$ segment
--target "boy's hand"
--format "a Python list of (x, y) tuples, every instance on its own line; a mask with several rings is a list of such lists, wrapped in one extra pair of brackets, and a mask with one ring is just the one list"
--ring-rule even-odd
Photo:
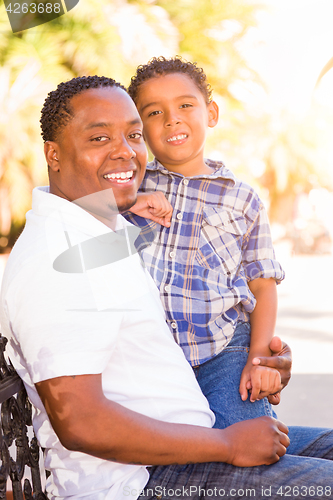
[(280, 373), (281, 377), (281, 386), (276, 394), (272, 394), (268, 396), (268, 399), (271, 404), (276, 405), (280, 403), (281, 396), (280, 392), (288, 383), (291, 377), (292, 355), (290, 347), (278, 337), (274, 336), (271, 341), (269, 347), (272, 353), (272, 357), (264, 357), (260, 356), (253, 359), (252, 362), (255, 365), (265, 366), (277, 369)]
[(249, 360), (243, 370), (241, 377), (239, 390), (242, 400), (245, 401), (248, 396), (248, 389), (250, 392), (250, 401), (254, 402), (259, 399), (262, 399), (279, 391), (281, 387), (281, 377), (279, 371), (275, 369), (263, 366), (252, 366), (252, 360)]
[(156, 191), (155, 192), (145, 193), (138, 193), (136, 203), (130, 209), (131, 212), (136, 214), (142, 217), (152, 220), (166, 227), (170, 227), (171, 223), (171, 217), (173, 210), (173, 208), (162, 192)]

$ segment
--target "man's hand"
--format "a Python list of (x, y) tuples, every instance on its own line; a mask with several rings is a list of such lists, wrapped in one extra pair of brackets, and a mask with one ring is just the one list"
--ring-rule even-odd
[(171, 223), (171, 219), (173, 208), (162, 192), (158, 191), (147, 193), (138, 193), (136, 203), (130, 209), (131, 212), (136, 214), (142, 217), (152, 220), (166, 227), (170, 227)]
[(269, 465), (278, 461), (280, 457), (284, 455), (290, 442), (288, 435), (288, 428), (281, 422), (271, 417), (260, 417), (250, 420), (243, 421), (232, 425), (224, 429), (227, 441), (227, 446), (230, 451), (230, 454), (227, 463), (240, 467), (249, 467), (259, 465)]
[(281, 395), (280, 393), (283, 388), (287, 385), (290, 379), (291, 375), (292, 359), (292, 355), (290, 347), (278, 337), (273, 337), (269, 345), (272, 355), (271, 357), (258, 357), (253, 359), (252, 362), (253, 365), (257, 365), (269, 367), (277, 369), (280, 373), (281, 377), (281, 385), (278, 392), (275, 394), (268, 395), (268, 399), (271, 404), (275, 405), (279, 404)]

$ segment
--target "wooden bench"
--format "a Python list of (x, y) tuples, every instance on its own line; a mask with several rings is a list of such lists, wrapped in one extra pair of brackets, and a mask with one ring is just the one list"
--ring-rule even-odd
[[(47, 496), (43, 493), (39, 463), (40, 448), (32, 430), (32, 407), (22, 381), (5, 355), (7, 339), (0, 334), (0, 395), (1, 415), (0, 452), (1, 456), (0, 479), (0, 500), (10, 499), (19, 500), (47, 500)], [(7, 479), (10, 478), (12, 486), (12, 493), (7, 491)], [(23, 480), (25, 472), (30, 469), (31, 481), (27, 477)], [(33, 437), (29, 440), (28, 433), (28, 428)], [(15, 454), (15, 460), (11, 455)]]

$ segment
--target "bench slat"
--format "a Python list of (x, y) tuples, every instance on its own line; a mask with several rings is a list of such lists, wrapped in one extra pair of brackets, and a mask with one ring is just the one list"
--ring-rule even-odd
[(13, 374), (3, 379), (0, 383), (0, 404), (16, 394), (21, 390), (22, 390), (24, 386), (22, 381), (18, 375), (17, 374)]
[[(19, 376), (16, 372), (9, 359), (5, 358), (5, 350), (7, 339), (0, 334), (0, 403), (1, 409), (0, 432), (0, 455), (1, 459), (0, 470), (0, 499), (6, 499), (7, 483), (7, 478), (10, 477), (12, 484), (12, 492), (14, 500), (21, 500), (25, 497), (26, 500), (48, 500), (42, 490), (39, 463), (39, 453), (40, 449), (35, 436), (30, 440), (27, 433), (28, 428), (32, 426), (31, 417), (32, 413), (31, 404), (29, 400), (23, 383)], [(24, 479), (24, 487), (22, 487), (22, 483), (26, 466), (30, 467), (33, 489), (28, 479)], [(10, 457), (10, 446), (16, 446), (16, 460)]]

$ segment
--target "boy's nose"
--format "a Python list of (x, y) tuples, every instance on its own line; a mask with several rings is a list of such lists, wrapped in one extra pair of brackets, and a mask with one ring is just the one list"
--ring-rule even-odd
[(165, 116), (165, 126), (172, 126), (177, 124), (181, 122), (180, 118), (179, 117), (176, 113), (170, 113)]
[(112, 146), (110, 154), (110, 158), (113, 159), (120, 159), (129, 160), (136, 157), (136, 153), (135, 152), (125, 138), (123, 138), (116, 143), (112, 144)]

